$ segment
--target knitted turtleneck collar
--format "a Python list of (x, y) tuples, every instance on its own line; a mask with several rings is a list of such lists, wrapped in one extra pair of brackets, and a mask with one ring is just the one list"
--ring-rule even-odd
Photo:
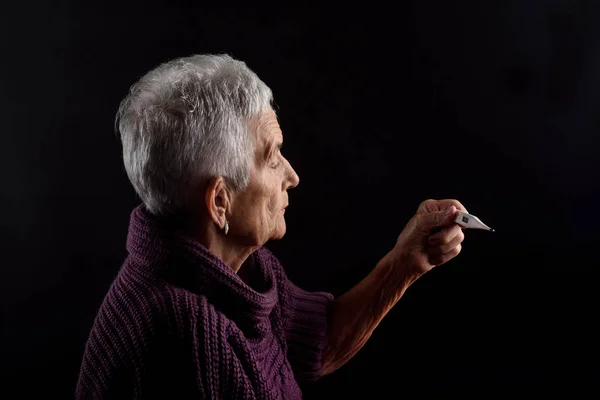
[(149, 213), (144, 206), (140, 205), (131, 213), (127, 244), (131, 267), (142, 273), (159, 277), (193, 292), (207, 297), (208, 301), (240, 326), (255, 330), (266, 321), (277, 300), (277, 289), (271, 266), (275, 259), (264, 249), (260, 248), (250, 255), (242, 265), (239, 271), (245, 270), (248, 276), (247, 283), (226, 264), (195, 239), (183, 233), (172, 220), (156, 217)]

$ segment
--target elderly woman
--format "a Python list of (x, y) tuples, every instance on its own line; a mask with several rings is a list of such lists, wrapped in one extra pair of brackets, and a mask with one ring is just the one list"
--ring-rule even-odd
[(298, 175), (281, 152), (284, 137), (272, 106), (272, 92), (245, 64), (226, 55), (197, 55), (170, 61), (149, 72), (133, 86), (119, 108), (117, 120), (122, 141), (124, 163), (129, 179), (143, 203), (131, 213), (127, 245), (128, 255), (100, 307), (85, 348), (76, 393), (77, 399), (298, 399), (302, 397), (298, 382), (315, 380), (338, 369), (360, 350), (380, 321), (414, 281), (435, 266), (445, 263), (459, 253), (464, 236), (460, 227), (453, 222), (457, 209), (467, 211), (457, 200), (426, 200), (398, 237), (395, 245), (379, 262), (368, 276), (339, 298), (323, 292), (308, 292), (292, 284), (275, 256), (263, 246), (267, 241), (282, 238), (286, 231), (285, 210), (288, 205), (288, 190), (300, 184)]

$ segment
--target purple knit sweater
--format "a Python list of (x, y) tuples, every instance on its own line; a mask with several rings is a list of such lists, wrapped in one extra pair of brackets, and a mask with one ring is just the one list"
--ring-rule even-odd
[(132, 211), (127, 244), (128, 256), (110, 288), (98, 312), (85, 348), (76, 393), (76, 399), (296, 399), (303, 397), (297, 381), (318, 379), (321, 369), (321, 358), (325, 337), (328, 307), (333, 297), (327, 293), (302, 291), (288, 280), (279, 262), (270, 251), (263, 247), (254, 252), (241, 267), (240, 276), (199, 243), (178, 231), (173, 224), (151, 216), (142, 205)]

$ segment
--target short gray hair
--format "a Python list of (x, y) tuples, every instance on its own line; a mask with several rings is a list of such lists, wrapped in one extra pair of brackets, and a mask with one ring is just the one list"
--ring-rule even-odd
[(244, 62), (236, 60), (226, 54), (214, 55), (207, 54), (178, 58), (162, 64), (149, 72), (131, 87), (127, 96), (122, 101), (117, 112), (116, 126), (120, 134), (123, 150), (123, 160), (127, 174), (136, 192), (151, 213), (161, 215), (181, 210), (187, 206), (192, 186), (217, 176), (223, 176), (234, 190), (242, 190), (248, 185), (254, 150), (254, 138), (250, 131), (251, 121), (262, 113), (272, 108), (272, 91)]

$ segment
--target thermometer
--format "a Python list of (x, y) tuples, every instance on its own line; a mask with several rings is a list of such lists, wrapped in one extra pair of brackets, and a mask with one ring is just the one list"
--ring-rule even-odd
[(493, 232), (496, 231), (483, 223), (480, 219), (473, 215), (460, 211), (458, 211), (455, 220), (456, 223), (466, 228), (480, 229), (489, 231)]

